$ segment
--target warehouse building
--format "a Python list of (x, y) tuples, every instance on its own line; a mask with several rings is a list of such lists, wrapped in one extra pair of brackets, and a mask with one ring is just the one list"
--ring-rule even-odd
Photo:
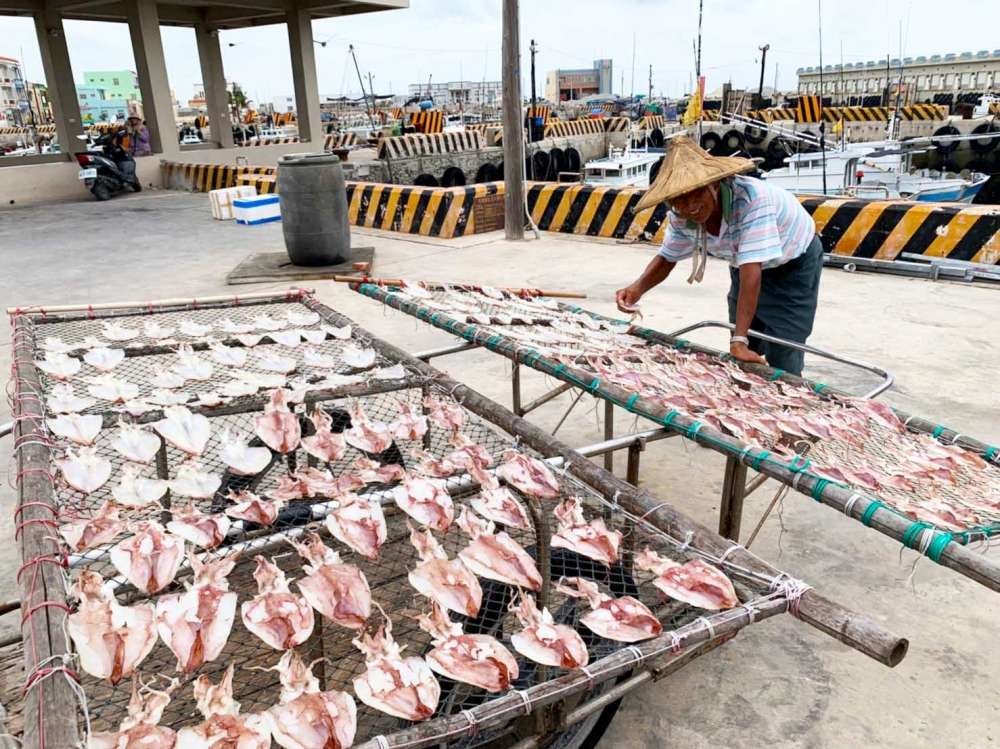
[(546, 77), (545, 94), (546, 98), (552, 102), (575, 100), (598, 94), (612, 94), (612, 80), (613, 69), (612, 60), (608, 59), (595, 60), (592, 68), (580, 69), (560, 69), (549, 72)]

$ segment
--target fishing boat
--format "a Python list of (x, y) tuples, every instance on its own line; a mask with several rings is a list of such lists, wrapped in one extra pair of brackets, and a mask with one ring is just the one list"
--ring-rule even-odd
[(971, 203), (990, 178), (987, 174), (972, 172), (967, 179), (957, 175), (935, 170), (912, 168), (912, 156), (927, 149), (911, 148), (898, 141), (875, 141), (846, 144), (823, 153), (798, 153), (785, 158), (785, 166), (767, 172), (764, 176), (767, 181), (798, 194), (820, 194), (866, 198), (901, 199), (929, 202), (952, 202)]
[(662, 153), (651, 152), (643, 150), (627, 148), (622, 149), (611, 147), (606, 157), (585, 162), (583, 170), (583, 183), (594, 185), (606, 185), (620, 187), (648, 187), (651, 179), (651, 171), (654, 165), (662, 159)]

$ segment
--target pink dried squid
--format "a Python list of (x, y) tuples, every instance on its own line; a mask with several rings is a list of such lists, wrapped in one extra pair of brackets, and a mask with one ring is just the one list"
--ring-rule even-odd
[(399, 415), (390, 425), (390, 430), (397, 439), (408, 440), (417, 440), (423, 438), (428, 429), (428, 420), (426, 416), (420, 413), (417, 407), (401, 399), (397, 399), (398, 411)]
[(508, 451), (504, 456), (504, 461), (496, 471), (497, 477), (506, 481), (523, 493), (541, 499), (552, 499), (558, 497), (560, 491), (558, 482), (549, 468), (540, 461), (516, 451)]
[(173, 679), (164, 690), (156, 690), (146, 684), (140, 688), (137, 678), (133, 677), (132, 693), (127, 708), (127, 714), (120, 724), (118, 731), (91, 734), (87, 749), (175, 749), (177, 736), (172, 729), (158, 725), (164, 711), (170, 701), (170, 696), (180, 683)]
[(430, 613), (416, 617), (418, 625), (432, 637), (433, 648), (426, 654), (426, 661), (434, 672), (452, 680), (472, 685), (493, 693), (505, 691), (520, 674), (516, 659), (495, 637), (482, 634), (464, 634), (461, 625), (450, 620), (445, 610), (432, 602)]
[(357, 724), (357, 714), (355, 700), (345, 692), (332, 690), (324, 692), (320, 690), (320, 683), (294, 650), (288, 650), (274, 668), (279, 672), (282, 687), (280, 704), (269, 709), (273, 739), (284, 749), (348, 749), (354, 742)]
[(219, 458), (230, 470), (233, 474), (241, 476), (255, 476), (261, 473), (271, 464), (273, 455), (269, 447), (249, 447), (246, 437), (232, 429), (227, 428), (220, 434)]
[(531, 528), (531, 522), (526, 509), (507, 487), (501, 485), (492, 474), (474, 465), (469, 468), (469, 473), (480, 485), (480, 492), (469, 500), (470, 506), (483, 517), (498, 524), (525, 530)]
[(184, 593), (159, 596), (156, 603), (157, 629), (160, 637), (178, 659), (177, 670), (188, 674), (194, 672), (205, 663), (213, 661), (220, 655), (228, 639), (236, 614), (237, 593), (229, 591), (228, 576), (237, 562), (236, 555), (202, 563), (193, 552), (188, 555), (195, 576), (193, 582)]
[(113, 685), (131, 675), (156, 644), (153, 604), (120, 605), (111, 591), (105, 590), (103, 578), (95, 572), (85, 571), (80, 574), (70, 592), (80, 601), (79, 609), (67, 617), (67, 631), (76, 648), (82, 670), (97, 678), (109, 680)]
[(656, 617), (642, 602), (631, 596), (615, 598), (601, 592), (597, 584), (582, 578), (566, 578), (557, 585), (557, 590), (571, 597), (586, 599), (592, 611), (580, 616), (580, 622), (600, 636), (615, 641), (632, 643), (658, 636), (662, 631), (662, 626)]
[(201, 511), (192, 503), (185, 507), (174, 508), (172, 520), (168, 522), (166, 527), (169, 532), (203, 549), (214, 549), (224, 540), (231, 526), (231, 521), (227, 516), (221, 513), (207, 514)]
[(351, 427), (344, 432), (346, 443), (363, 452), (370, 454), (379, 454), (389, 448), (393, 440), (393, 434), (388, 424), (370, 421), (359, 400), (350, 406)]
[(558, 525), (558, 530), (551, 538), (551, 545), (556, 548), (564, 548), (600, 562), (609, 566), (619, 560), (619, 549), (623, 536), (621, 532), (608, 529), (603, 518), (596, 518), (588, 522), (583, 514), (581, 503), (577, 498), (568, 498), (553, 509)]
[(400, 646), (391, 637), (391, 621), (386, 617), (385, 624), (373, 635), (363, 635), (352, 643), (366, 655), (366, 672), (353, 679), (354, 692), (360, 700), (374, 709), (405, 720), (420, 721), (430, 718), (435, 713), (440, 695), (440, 685), (426, 662), (421, 658), (413, 656), (402, 658)]
[(313, 632), (314, 624), (313, 608), (304, 597), (290, 592), (289, 584), (282, 570), (261, 555), (255, 558), (257, 566), (253, 574), (260, 592), (252, 599), (241, 604), (241, 618), (246, 628), (275, 650), (287, 650), (305, 642)]
[(421, 525), (429, 527), (440, 532), (446, 532), (453, 522), (454, 516), (454, 506), (451, 498), (440, 480), (432, 479), (411, 475), (404, 479), (403, 484), (393, 489), (393, 498), (398, 507)]
[[(361, 483), (360, 488), (367, 484), (379, 484), (392, 483), (402, 480), (406, 474), (404, 468), (398, 464), (390, 463), (384, 465), (364, 456), (359, 456), (351, 466), (349, 474), (357, 478)], [(337, 480), (348, 475), (342, 474)]]
[(411, 585), (417, 592), (446, 609), (462, 615), (473, 617), (478, 614), (482, 600), (482, 590), (475, 575), (460, 559), (449, 560), (445, 551), (429, 530), (420, 531), (409, 526), (411, 543), (415, 548), (421, 560), (407, 576)]
[(343, 434), (336, 434), (331, 431), (332, 420), (328, 413), (317, 404), (309, 418), (315, 428), (315, 433), (311, 436), (303, 437), (301, 441), (302, 447), (307, 453), (324, 462), (330, 462), (338, 460), (343, 456), (346, 449), (346, 443)]
[(254, 433), (270, 448), (278, 453), (285, 454), (294, 450), (299, 444), (301, 437), (301, 430), (298, 417), (290, 411), (287, 404), (288, 392), (278, 387), (272, 393), (269, 404), (265, 408), (264, 413), (254, 418)]
[(474, 442), (461, 432), (456, 432), (451, 437), (449, 441), (456, 449), (446, 456), (447, 460), (465, 470), (469, 470), (473, 467), (486, 468), (492, 465), (493, 459), (485, 447)]
[(511, 603), (511, 608), (524, 629), (511, 635), (511, 643), (515, 650), (522, 655), (539, 664), (568, 669), (586, 666), (589, 660), (589, 655), (585, 644), (580, 636), (573, 628), (563, 624), (556, 624), (548, 609), (538, 609), (533, 596), (521, 592), (517, 601)]
[(115, 503), (106, 500), (100, 506), (92, 517), (75, 520), (60, 526), (58, 531), (72, 551), (81, 552), (110, 542), (124, 530), (125, 525), (120, 519), (119, 509)]
[(141, 591), (150, 594), (160, 591), (173, 581), (177, 573), (184, 554), (184, 542), (181, 538), (165, 532), (163, 526), (154, 521), (139, 522), (128, 529), (135, 534), (125, 539), (112, 548), (109, 555), (110, 560), (120, 574)]
[(410, 451), (410, 456), (418, 462), (414, 468), (414, 473), (429, 478), (447, 478), (462, 470), (461, 467), (451, 462), (447, 457), (439, 459), (434, 456), (430, 453), (423, 450), (415, 449)]
[(231, 518), (237, 519), (266, 526), (271, 525), (277, 520), (280, 510), (287, 503), (282, 499), (265, 500), (249, 491), (234, 492), (230, 491), (226, 497), (234, 504), (225, 509), (225, 514)]
[(271, 749), (271, 731), (269, 718), (262, 714), (240, 714), (240, 704), (233, 699), (233, 686), (234, 666), (230, 664), (218, 685), (212, 683), (207, 675), (198, 676), (193, 685), (193, 694), (199, 711), (205, 719), (201, 724), (182, 728), (177, 735), (176, 749)]
[(353, 629), (362, 629), (371, 613), (371, 592), (365, 575), (356, 566), (342, 563), (338, 554), (324, 544), (316, 533), (307, 533), (302, 542), (290, 541), (298, 552), (307, 562), (303, 567), (307, 575), (296, 583), (305, 598), (320, 614), (337, 624)]
[(458, 519), (459, 527), (474, 540), (457, 555), (468, 568), (478, 576), (537, 591), (542, 588), (542, 578), (535, 562), (522, 546), (505, 532), (494, 533), (495, 526), (492, 522), (478, 519), (463, 506)]
[(423, 402), (424, 406), (428, 411), (427, 418), (442, 429), (452, 432), (460, 430), (464, 423), (464, 411), (456, 402), (431, 396), (426, 396)]
[(386, 520), (379, 502), (348, 492), (337, 497), (338, 506), (325, 519), (326, 527), (334, 537), (357, 553), (373, 561), (378, 559), (380, 547), (385, 543), (387, 536)]
[(732, 583), (727, 576), (714, 566), (696, 558), (682, 564), (660, 556), (648, 548), (635, 556), (634, 562), (637, 569), (653, 572), (656, 576), (652, 583), (668, 597), (706, 610), (722, 610), (732, 608), (740, 604)]

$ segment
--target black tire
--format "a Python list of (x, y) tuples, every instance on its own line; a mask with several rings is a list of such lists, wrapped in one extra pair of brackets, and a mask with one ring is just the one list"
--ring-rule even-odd
[(701, 137), (700, 141), (699, 141), (701, 148), (713, 154), (717, 154), (721, 141), (720, 136), (714, 132), (706, 132)]
[(768, 155), (766, 150), (762, 148), (752, 147), (747, 150), (749, 158), (754, 159), (762, 159), (767, 160)]
[(578, 150), (572, 147), (568, 147), (564, 151), (566, 158), (566, 171), (573, 172), (578, 172), (581, 170), (582, 162), (581, 156)]
[(487, 162), (480, 166), (475, 175), (475, 183), (483, 183), (495, 181), (499, 180), (497, 169), (493, 164)]
[(659, 172), (661, 168), (664, 158), (661, 158), (651, 166), (649, 173), (649, 182), (651, 186), (654, 183)]
[(566, 155), (562, 149), (557, 147), (552, 149), (548, 152), (549, 160), (549, 166), (546, 178), (549, 181), (558, 181), (559, 173), (567, 171), (566, 167), (567, 163)]
[(662, 130), (658, 128), (655, 128), (650, 131), (648, 138), (649, 144), (655, 148), (663, 148), (665, 140)]
[[(979, 154), (986, 154), (993, 150), (998, 144), (1000, 138), (996, 137), (970, 140), (969, 144), (972, 150)], [(1000, 130), (991, 123), (984, 123), (971, 130), (972, 134), (977, 135), (996, 134), (1000, 133)]]
[(787, 148), (788, 141), (780, 137), (775, 137), (767, 144), (766, 152), (768, 159), (779, 164), (783, 163), (785, 158), (789, 156)]
[[(932, 141), (937, 151), (942, 154), (949, 154), (956, 150), (959, 145), (959, 141), (943, 142)], [(932, 139), (938, 137), (959, 135), (960, 131), (952, 125), (947, 125), (940, 128), (934, 132)]]
[(456, 166), (449, 166), (443, 173), (440, 181), (441, 187), (451, 187), (464, 186), (466, 183), (464, 172)]
[(92, 192), (97, 201), (107, 201), (113, 196), (110, 188), (105, 180), (98, 178), (95, 182), (92, 188)]
[(768, 133), (767, 128), (761, 126), (749, 124), (745, 126), (743, 134), (745, 143), (752, 145), (759, 145), (765, 141)]
[(414, 181), (414, 186), (439, 187), (439, 181), (434, 175), (425, 173), (417, 176)]
[(497, 180), (502, 181), (504, 180), (504, 162), (500, 161), (496, 166), (496, 175)]
[(744, 146), (744, 139), (742, 133), (734, 129), (726, 132), (722, 138), (723, 151), (728, 155), (743, 150)]
[(549, 170), (550, 161), (549, 154), (544, 151), (537, 151), (526, 159), (526, 167), (525, 175), (526, 179), (537, 181), (542, 181), (546, 180)]

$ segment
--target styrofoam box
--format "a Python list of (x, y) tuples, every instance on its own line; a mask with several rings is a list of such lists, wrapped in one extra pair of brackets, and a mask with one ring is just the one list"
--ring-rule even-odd
[(235, 216), (233, 209), (233, 200), (252, 197), (257, 195), (256, 187), (252, 185), (244, 185), (242, 186), (211, 190), (209, 194), (213, 219), (221, 220), (233, 220)]
[(236, 220), (238, 224), (253, 225), (281, 220), (279, 196), (275, 195), (262, 195), (247, 198), (235, 199), (233, 203)]

